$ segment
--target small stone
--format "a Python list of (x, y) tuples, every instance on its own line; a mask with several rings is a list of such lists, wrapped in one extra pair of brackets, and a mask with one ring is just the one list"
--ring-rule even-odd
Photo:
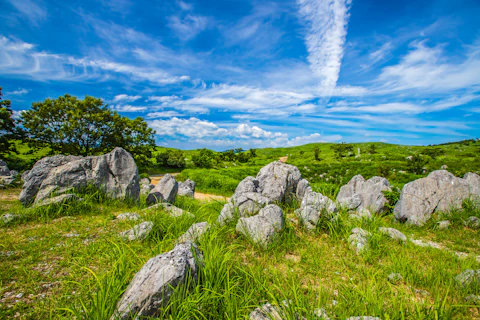
[(480, 296), (478, 295), (474, 295), (472, 294), (465, 297), (465, 301), (473, 304), (478, 305), (480, 304)]
[(382, 319), (378, 317), (366, 316), (357, 316), (353, 317), (350, 317), (345, 320), (380, 320)]
[(379, 227), (379, 232), (388, 236), (393, 239), (404, 242), (404, 244), (407, 240), (407, 237), (401, 232), (398, 230), (394, 228)]
[(439, 229), (443, 230), (448, 229), (451, 223), (449, 220), (444, 220), (446, 221), (440, 221), (437, 223), (439, 228)]
[(478, 217), (474, 216), (471, 216), (465, 221), (465, 225), (473, 229), (479, 229), (480, 227), (480, 219)]
[(393, 284), (397, 284), (404, 280), (403, 279), (402, 275), (398, 273), (391, 273), (388, 277), (388, 281)]
[(21, 216), (17, 214), (14, 214), (8, 213), (3, 215), (2, 214), (1, 220), (6, 224), (10, 223), (20, 218)]
[(208, 223), (209, 222), (200, 222), (202, 223), (197, 223), (193, 225), (181, 236), (179, 238), (177, 241), (179, 243), (186, 242), (190, 242), (194, 243), (198, 241), (209, 229), (210, 227)]
[(466, 287), (473, 284), (477, 287), (480, 286), (480, 269), (478, 270), (467, 269), (456, 277), (455, 279), (461, 286)]
[(314, 310), (314, 316), (319, 319), (330, 320), (327, 313), (324, 308), (318, 308)]
[(122, 213), (117, 216), (116, 219), (121, 220), (129, 220), (136, 221), (140, 219), (140, 215), (136, 213)]
[(355, 248), (356, 252), (358, 253), (363, 252), (363, 251), (368, 249), (368, 238), (371, 237), (371, 233), (363, 229), (359, 228), (354, 228), (351, 232), (351, 234), (348, 239), (349, 242), (351, 247)]
[(23, 297), (23, 293), (20, 293), (15, 296), (15, 297), (19, 299)]

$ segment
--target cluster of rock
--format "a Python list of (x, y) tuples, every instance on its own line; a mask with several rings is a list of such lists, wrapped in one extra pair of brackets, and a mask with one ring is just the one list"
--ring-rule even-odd
[(175, 178), (169, 174), (165, 174), (162, 178), (158, 183), (148, 194), (146, 201), (147, 205), (153, 205), (151, 204), (166, 202), (171, 203), (175, 202), (177, 195), (183, 196), (194, 197), (196, 183), (188, 178), (185, 182), (177, 182)]
[(6, 187), (4, 186), (9, 186), (13, 184), (18, 176), (18, 172), (15, 170), (9, 170), (9, 169), (6, 162), (0, 159), (0, 189)]
[(137, 167), (133, 158), (128, 152), (121, 148), (116, 148), (111, 152), (101, 156), (91, 156), (87, 157), (58, 155), (41, 159), (35, 164), (31, 170), (22, 175), (24, 183), (19, 199), (24, 206), (49, 204), (79, 199), (73, 195), (72, 191), (79, 190), (92, 186), (104, 192), (109, 196), (115, 199), (131, 199), (138, 202), (140, 192), (139, 177)]

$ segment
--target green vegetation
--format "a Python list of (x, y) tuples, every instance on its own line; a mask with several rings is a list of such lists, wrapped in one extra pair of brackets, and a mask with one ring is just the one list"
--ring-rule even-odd
[(14, 140), (20, 138), (22, 134), (21, 130), (17, 126), (18, 122), (13, 117), (13, 112), (11, 108), (11, 100), (2, 100), (2, 87), (0, 87), (0, 156), (4, 156), (16, 151), (16, 146)]

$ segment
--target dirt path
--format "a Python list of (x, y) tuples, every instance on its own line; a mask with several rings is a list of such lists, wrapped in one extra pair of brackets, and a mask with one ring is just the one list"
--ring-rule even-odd
[(280, 157), (279, 161), (285, 163), (287, 162), (288, 158), (288, 156), (283, 156), (285, 157)]
[[(157, 175), (150, 175), (150, 179), (152, 184), (155, 185), (160, 181), (165, 174), (159, 174)], [(174, 177), (178, 175), (179, 174), (181, 173), (170, 173), (170, 175), (174, 176)]]

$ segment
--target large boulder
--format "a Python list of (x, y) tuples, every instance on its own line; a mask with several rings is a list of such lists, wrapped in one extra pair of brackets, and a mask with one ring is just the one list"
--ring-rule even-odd
[(132, 241), (139, 240), (145, 240), (152, 230), (154, 223), (150, 221), (145, 221), (133, 227), (132, 229), (122, 232), (119, 234), (121, 238)]
[(348, 184), (341, 187), (337, 197), (337, 202), (342, 206), (350, 210), (354, 210), (360, 213), (367, 211), (374, 213), (383, 213), (386, 209), (386, 205), (388, 201), (382, 191), (391, 190), (390, 184), (387, 179), (380, 177), (373, 177), (366, 181), (361, 175), (355, 175), (348, 183)]
[(181, 182), (179, 183), (178, 190), (178, 195), (181, 196), (186, 196), (192, 198), (194, 198), (195, 189), (196, 187), (196, 183), (193, 181), (189, 179), (185, 180), (187, 181)]
[(394, 213), (396, 220), (405, 221), (410, 224), (421, 225), (428, 221), (433, 213), (438, 212), (444, 212), (454, 208), (458, 209), (461, 208), (463, 201), (468, 198), (480, 199), (480, 177), (476, 174), (472, 173), (468, 173), (462, 178), (457, 177), (445, 170), (438, 170), (430, 173), (427, 177), (416, 180), (406, 184), (403, 188), (399, 200), (395, 206)]
[(281, 208), (276, 205), (272, 204), (265, 207), (255, 216), (244, 218), (240, 218), (236, 226), (236, 230), (251, 240), (255, 243), (265, 247), (272, 242), (277, 234), (283, 230), (284, 226), (284, 217)]
[(202, 257), (196, 245), (189, 242), (177, 244), (173, 250), (157, 256), (149, 260), (134, 277), (118, 303), (111, 320), (118, 320), (137, 319), (145, 317), (154, 317), (159, 315), (161, 308), (166, 306), (169, 302), (172, 295), (177, 287), (189, 283), (191, 278), (194, 284), (198, 278), (198, 274), (199, 264)]
[(11, 174), (6, 162), (0, 159), (0, 176), (10, 176)]
[(23, 178), (25, 182), (21, 193), (19, 199), (25, 206), (34, 202), (40, 202), (54, 195), (59, 195), (72, 190), (80, 190), (89, 186), (93, 186), (104, 192), (109, 196), (115, 199), (122, 199), (129, 198), (138, 202), (140, 192), (139, 179), (137, 167), (133, 158), (128, 152), (121, 148), (116, 148), (111, 152), (101, 156), (91, 156), (87, 157), (58, 155), (41, 159), (34, 166)]
[(253, 215), (257, 213), (264, 207), (270, 204), (275, 203), (289, 202), (296, 197), (297, 186), (301, 179), (301, 175), (298, 169), (294, 166), (279, 162), (273, 162), (262, 168), (258, 173), (256, 178), (250, 176), (241, 181), (237, 187), (234, 194), (222, 210), (217, 220), (218, 224), (223, 224), (236, 218), (245, 218)]
[(320, 219), (321, 215), (326, 215), (329, 219), (333, 218), (333, 214), (337, 212), (337, 208), (335, 204), (332, 200), (325, 196), (320, 193), (313, 192), (309, 186), (304, 195), (301, 203), (301, 207), (295, 211), (295, 213), (299, 219), (307, 229), (312, 230), (316, 228), (317, 224)]
[(166, 202), (171, 203), (175, 202), (178, 191), (178, 183), (174, 177), (170, 174), (166, 174), (150, 192), (147, 197), (146, 201), (147, 205), (151, 205), (160, 202)]

